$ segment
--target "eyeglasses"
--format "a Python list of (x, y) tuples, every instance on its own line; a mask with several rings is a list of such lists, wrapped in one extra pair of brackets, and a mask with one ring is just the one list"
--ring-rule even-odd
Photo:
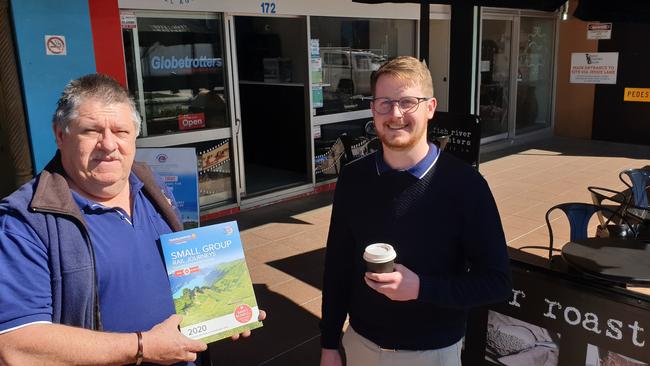
[(428, 101), (434, 99), (431, 97), (403, 97), (399, 99), (393, 99), (382, 97), (377, 98), (372, 98), (373, 103), (373, 107), (376, 112), (380, 114), (387, 114), (391, 112), (394, 104), (398, 104), (397, 105), (400, 111), (403, 115), (412, 113), (416, 112), (421, 102)]

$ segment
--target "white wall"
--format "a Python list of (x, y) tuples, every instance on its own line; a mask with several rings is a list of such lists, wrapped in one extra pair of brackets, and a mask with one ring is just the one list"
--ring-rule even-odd
[[(392, 3), (376, 4), (365, 4), (355, 3), (350, 0), (267, 0), (275, 5), (276, 15), (304, 15), (337, 16), (376, 18), (407, 19), (419, 19), (419, 4), (396, 4)], [(262, 13), (261, 0), (172, 0), (118, 0), (120, 9), (170, 10), (177, 11), (200, 11), (219, 12), (271, 15)], [(431, 5), (430, 8), (432, 13), (449, 13), (449, 5)]]

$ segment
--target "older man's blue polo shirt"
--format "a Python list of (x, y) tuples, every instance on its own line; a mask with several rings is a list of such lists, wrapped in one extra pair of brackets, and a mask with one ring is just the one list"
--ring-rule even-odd
[(132, 173), (129, 180), (133, 205), (131, 218), (121, 208), (110, 208), (89, 200), (73, 191), (73, 196), (86, 220), (94, 252), (102, 323), (105, 331), (130, 332), (149, 329), (175, 313), (169, 282), (157, 241), (161, 234), (172, 232), (170, 228), (142, 191), (143, 183)]

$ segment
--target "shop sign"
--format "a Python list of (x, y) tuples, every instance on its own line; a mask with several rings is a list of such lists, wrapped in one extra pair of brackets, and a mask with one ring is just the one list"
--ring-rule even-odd
[(520, 366), (543, 365), (547, 366), (606, 365), (647, 365), (650, 360), (650, 341), (648, 334), (650, 323), (650, 314), (647, 301), (636, 300), (633, 295), (623, 294), (613, 284), (611, 292), (599, 289), (532, 270), (512, 266), (513, 284), (512, 295), (508, 302), (490, 307), (488, 313), (484, 313), (469, 324), (467, 337), (472, 339), (471, 343), (466, 345), (466, 357), (473, 359), (475, 365), (503, 365)]
[(624, 101), (639, 102), (650, 102), (650, 88), (624, 88)]
[(147, 49), (146, 63), (143, 63), (143, 73), (144, 77), (153, 76), (188, 75), (198, 73), (211, 73), (223, 67), (223, 59), (219, 57), (214, 57), (211, 50), (199, 44), (189, 45), (157, 46)]
[(222, 58), (212, 58), (204, 56), (193, 58), (187, 56), (178, 58), (174, 56), (169, 57), (161, 56), (153, 56), (151, 59), (151, 66), (153, 70), (167, 70), (193, 68), (214, 68), (222, 66)]
[(67, 55), (67, 48), (66, 43), (65, 36), (61, 35), (45, 35), (45, 45), (46, 55), (50, 55), (63, 56)]
[(479, 160), (480, 134), (480, 126), (476, 116), (472, 115), (468, 115), (461, 117), (453, 117), (446, 112), (436, 112), (434, 116), (432, 125), (429, 128), (429, 134), (439, 139), (440, 143), (445, 145), (444, 150), (450, 153), (478, 169)]
[(194, 1), (192, 0), (164, 0), (164, 3), (166, 3), (170, 5), (186, 5), (190, 4), (191, 1)]
[(597, 84), (616, 84), (617, 74), (618, 52), (603, 52), (599, 53), (572, 53), (571, 60), (570, 83)]
[(606, 39), (611, 39), (612, 23), (588, 23), (587, 39), (591, 40)]
[(204, 113), (196, 113), (192, 114), (186, 114), (178, 116), (178, 124), (179, 130), (187, 130), (203, 128), (205, 127), (205, 118)]
[(137, 22), (135, 14), (132, 12), (120, 12), (120, 16), (121, 26), (122, 29), (133, 29), (137, 28)]

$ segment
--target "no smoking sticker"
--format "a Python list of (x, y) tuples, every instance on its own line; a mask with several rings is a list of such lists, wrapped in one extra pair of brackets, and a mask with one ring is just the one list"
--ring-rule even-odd
[(45, 35), (45, 43), (46, 55), (67, 55), (67, 48), (65, 38), (65, 36), (59, 35)]

